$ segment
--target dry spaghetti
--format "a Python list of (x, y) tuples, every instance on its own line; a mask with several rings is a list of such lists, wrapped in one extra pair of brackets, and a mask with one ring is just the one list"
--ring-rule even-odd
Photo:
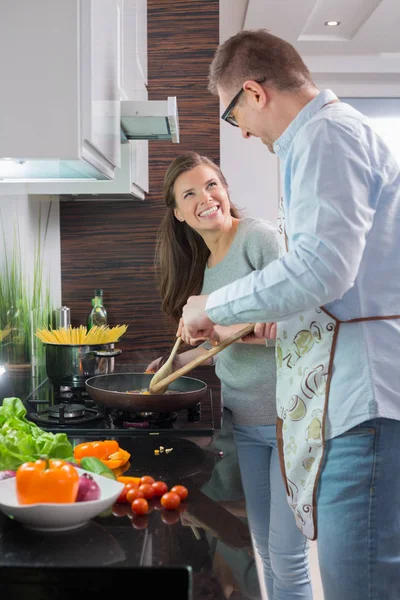
[(88, 332), (86, 327), (82, 325), (74, 329), (71, 325), (67, 330), (66, 328), (52, 329), (37, 329), (35, 335), (44, 343), (70, 345), (85, 345), (104, 344), (117, 342), (121, 336), (127, 331), (127, 325), (118, 325), (111, 328), (108, 326), (93, 326)]

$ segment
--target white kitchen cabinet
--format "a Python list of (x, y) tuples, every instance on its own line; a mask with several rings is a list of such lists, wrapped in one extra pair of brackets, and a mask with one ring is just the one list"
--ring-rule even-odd
[[(121, 0), (122, 19), (121, 38), (121, 100), (148, 100), (148, 93), (147, 89), (148, 79), (147, 27), (147, 0)], [(143, 140), (131, 141), (132, 147), (131, 173), (134, 179), (135, 187), (148, 193), (149, 187), (148, 162), (148, 140)]]
[(120, 49), (121, 29), (120, 0), (2, 0), (0, 6), (0, 55), (2, 59), (0, 106), (0, 181), (82, 179), (103, 180), (112, 179), (121, 159), (120, 128)]
[(148, 68), (147, 43), (147, 0), (120, 0), (122, 4), (121, 7), (122, 14), (121, 55), (121, 84), (122, 98), (126, 100), (147, 100)]
[[(121, 145), (121, 168), (116, 169), (114, 180), (94, 181), (83, 180), (79, 181), (28, 182), (23, 184), (4, 184), (4, 194), (8, 195), (12, 194), (41, 195), (58, 195), (64, 200), (91, 200), (108, 199), (145, 200), (145, 194), (148, 190), (148, 171), (147, 152), (140, 152), (140, 144), (146, 144), (146, 150), (148, 141), (129, 141)], [(2, 185), (0, 187), (0, 200), (3, 193)], [(145, 161), (140, 160), (144, 155)]]

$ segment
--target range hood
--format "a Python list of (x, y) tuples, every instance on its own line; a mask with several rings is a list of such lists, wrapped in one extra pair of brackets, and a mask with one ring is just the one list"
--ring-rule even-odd
[(121, 135), (123, 140), (168, 140), (174, 143), (179, 143), (179, 124), (176, 97), (168, 97), (166, 101), (147, 100), (145, 101), (121, 101)]

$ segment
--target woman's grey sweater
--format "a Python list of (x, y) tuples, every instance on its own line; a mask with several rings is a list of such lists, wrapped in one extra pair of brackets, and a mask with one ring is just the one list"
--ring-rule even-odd
[[(240, 343), (234, 343), (216, 356), (216, 373), (221, 382), (221, 390), (224, 406), (231, 411), (234, 423), (245, 425), (270, 425), (276, 423), (276, 374), (275, 351), (273, 347)], [(251, 217), (246, 217), (240, 220), (230, 248), (222, 261), (213, 267), (205, 269), (201, 294), (208, 294), (256, 270), (260, 270), (279, 256), (278, 235), (276, 227), (268, 221)]]

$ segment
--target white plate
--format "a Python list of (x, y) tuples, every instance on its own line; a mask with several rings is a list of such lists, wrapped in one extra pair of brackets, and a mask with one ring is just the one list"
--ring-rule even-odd
[(0, 511), (20, 522), (31, 529), (42, 531), (61, 531), (73, 529), (82, 526), (114, 504), (124, 487), (123, 483), (77, 468), (78, 474), (89, 473), (100, 487), (101, 496), (99, 500), (61, 504), (57, 503), (45, 503), (26, 505), (19, 504), (16, 495), (16, 482), (15, 477), (0, 481)]

